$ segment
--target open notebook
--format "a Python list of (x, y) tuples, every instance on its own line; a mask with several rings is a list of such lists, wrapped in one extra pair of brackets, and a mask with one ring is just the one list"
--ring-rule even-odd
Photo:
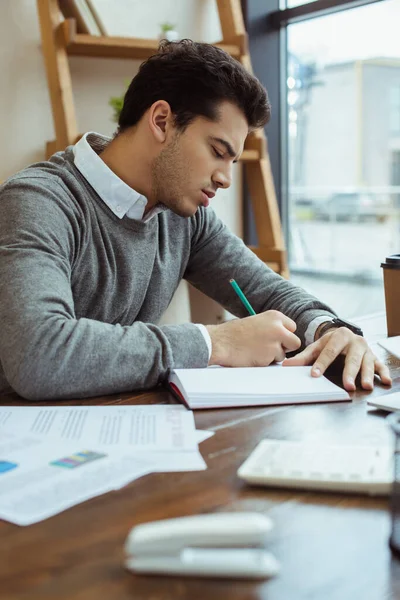
[(171, 372), (169, 379), (169, 385), (173, 393), (191, 409), (265, 405), (272, 405), (306, 403), (338, 401), (350, 400), (348, 393), (324, 377), (315, 378), (310, 376), (311, 367), (283, 367), (279, 365), (251, 368), (235, 368), (213, 367), (201, 369), (177, 369)]

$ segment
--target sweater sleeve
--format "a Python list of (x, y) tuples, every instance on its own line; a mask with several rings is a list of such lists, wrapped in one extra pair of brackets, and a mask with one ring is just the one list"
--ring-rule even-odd
[(297, 333), (302, 341), (302, 348), (305, 342), (304, 336), (310, 321), (319, 316), (325, 316), (329, 319), (336, 316), (330, 307), (274, 272), (264, 263), (236, 236), (227, 228), (211, 209), (199, 209), (193, 219), (192, 252), (184, 277), (198, 289), (218, 302), (231, 313), (239, 317), (249, 316), (229, 283), (230, 278), (235, 279), (257, 313), (269, 310), (278, 310), (294, 320), (297, 325)]
[(129, 327), (76, 317), (71, 282), (71, 273), (78, 248), (83, 244), (79, 221), (79, 209), (60, 184), (49, 189), (38, 179), (30, 177), (25, 180), (20, 178), (4, 185), (0, 192), (0, 378), (26, 399), (43, 400), (93, 396), (153, 387), (164, 379), (171, 368), (204, 367), (208, 361), (207, 345), (199, 328), (191, 324), (159, 327), (150, 323), (136, 322)]

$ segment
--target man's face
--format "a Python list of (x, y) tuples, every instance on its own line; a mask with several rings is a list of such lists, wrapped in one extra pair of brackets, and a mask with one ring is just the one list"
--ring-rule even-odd
[(244, 115), (236, 106), (228, 102), (222, 102), (219, 108), (219, 118), (215, 123), (199, 116), (181, 133), (177, 130), (168, 144), (152, 163), (152, 196), (156, 203), (162, 203), (175, 213), (183, 217), (192, 217), (200, 206), (208, 206), (210, 200), (219, 188), (226, 188), (231, 185), (232, 165), (240, 157), (248, 130), (248, 125)]

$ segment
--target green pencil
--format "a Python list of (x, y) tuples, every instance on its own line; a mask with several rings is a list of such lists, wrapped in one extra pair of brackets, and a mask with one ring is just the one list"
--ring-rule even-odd
[(246, 309), (250, 315), (256, 315), (256, 313), (249, 302), (246, 297), (237, 283), (234, 279), (230, 279), (230, 283), (239, 298)]

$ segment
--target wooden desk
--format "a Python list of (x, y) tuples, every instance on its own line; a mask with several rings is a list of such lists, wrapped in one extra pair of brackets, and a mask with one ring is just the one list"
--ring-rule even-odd
[[(24, 528), (0, 521), (0, 597), (8, 600), (19, 598), (47, 600), (140, 600), (212, 599), (325, 600), (380, 600), (400, 597), (400, 561), (392, 558), (388, 545), (390, 522), (387, 500), (334, 494), (296, 492), (248, 487), (236, 477), (236, 470), (262, 438), (267, 437), (295, 440), (318, 439), (340, 443), (363, 441), (374, 443), (390, 435), (383, 413), (366, 409), (366, 392), (356, 391), (352, 403), (203, 411), (195, 413), (197, 428), (214, 430), (216, 434), (199, 447), (209, 467), (205, 472), (148, 475), (117, 492), (112, 492), (79, 505), (41, 523)], [(129, 530), (133, 525), (151, 520), (210, 512), (243, 510), (265, 513), (273, 518), (275, 527), (269, 546), (281, 563), (282, 571), (278, 577), (264, 582), (136, 576), (123, 569), (123, 544)], [(159, 390), (149, 393), (119, 395), (67, 404), (119, 404), (168, 403), (174, 401), (167, 392)], [(393, 389), (400, 389), (400, 363), (377, 346), (376, 351), (388, 364), (395, 379)], [(0, 398), (0, 404), (23, 403), (16, 394)], [(372, 395), (380, 395), (385, 391), (377, 386)]]

